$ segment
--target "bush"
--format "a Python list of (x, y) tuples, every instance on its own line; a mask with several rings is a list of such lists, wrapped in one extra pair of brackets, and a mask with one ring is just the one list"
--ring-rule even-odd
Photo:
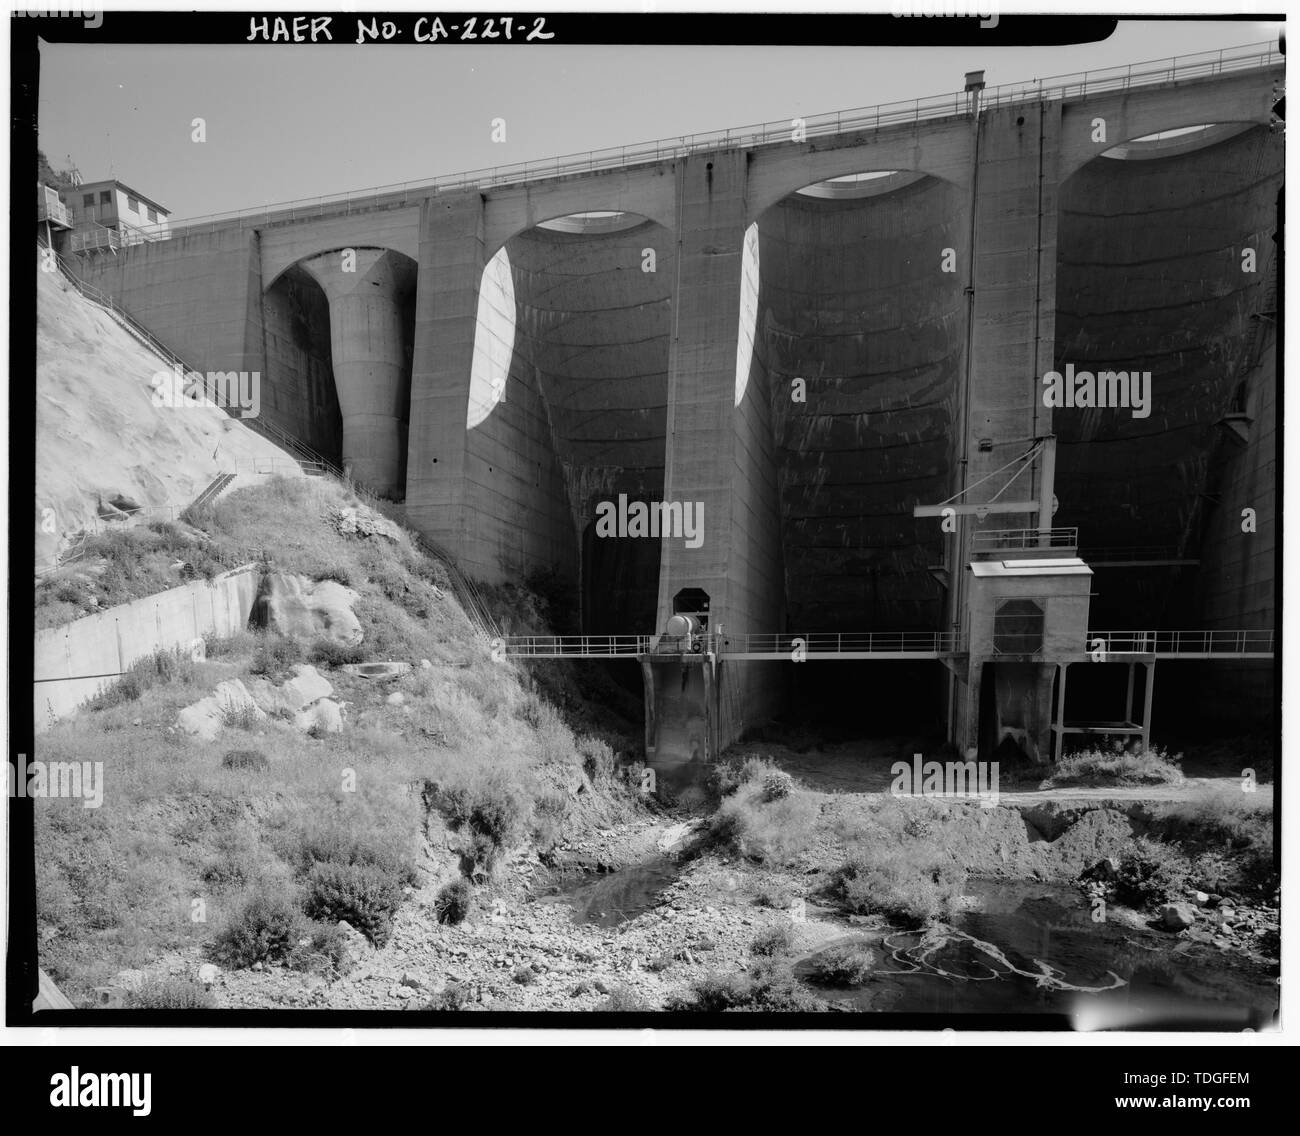
[(521, 965), (516, 967), (512, 974), (512, 980), (516, 983), (522, 985), (532, 985), (537, 981), (538, 977), (537, 973), (529, 966), (525, 965)]
[(153, 654), (140, 659), (130, 666), (117, 683), (101, 692), (86, 703), (87, 709), (96, 711), (137, 700), (148, 690), (159, 685), (188, 680), (195, 675), (195, 665), (188, 655), (175, 650), (160, 649)]
[(265, 754), (259, 751), (238, 749), (226, 752), (222, 760), (222, 767), (231, 770), (249, 770), (255, 772), (266, 772), (269, 768), (269, 762)]
[(230, 968), (248, 967), (258, 962), (278, 961), (289, 957), (299, 939), (303, 921), (301, 912), (287, 895), (263, 892), (248, 899), (219, 933), (212, 948), (214, 961)]
[(292, 636), (278, 635), (264, 635), (254, 657), (250, 669), (252, 673), (278, 679), (286, 674), (291, 666), (302, 661), (303, 653), (301, 644)]
[(612, 776), (616, 767), (614, 753), (608, 744), (602, 740), (589, 736), (583, 736), (578, 739), (578, 750), (582, 758), (584, 772), (593, 783)]
[(783, 799), (789, 796), (794, 789), (795, 785), (794, 779), (787, 773), (777, 770), (764, 775), (762, 782), (762, 796), (764, 801), (769, 802)]
[(755, 936), (751, 942), (750, 950), (753, 954), (763, 956), (775, 956), (789, 952), (793, 944), (793, 935), (791, 930), (788, 926), (780, 925), (768, 929)]
[(294, 968), (308, 972), (333, 976), (344, 976), (354, 968), (355, 961), (349, 949), (347, 935), (337, 924), (315, 923), (311, 931), (309, 945), (296, 947), (290, 962)]
[(471, 996), (470, 987), (466, 983), (448, 982), (440, 992), (433, 997), (426, 1009), (438, 1011), (461, 1011), (470, 1003)]
[(743, 784), (721, 804), (711, 823), (710, 834), (714, 842), (748, 859), (758, 862), (780, 864), (791, 861), (810, 844), (820, 811), (808, 794), (795, 792), (776, 800), (766, 800), (762, 784), (751, 779)]
[(1129, 752), (1121, 741), (1115, 740), (1109, 748), (1097, 747), (1065, 755), (1051, 771), (1050, 780), (1053, 785), (1110, 786), (1136, 786), (1182, 782), (1184, 776), (1178, 764), (1182, 759), (1182, 754), (1172, 755), (1158, 747), (1141, 752)]
[(303, 908), (311, 918), (332, 923), (345, 920), (379, 947), (385, 943), (391, 930), (391, 919), (402, 899), (401, 889), (387, 873), (373, 865), (336, 862), (318, 863), (309, 874), (306, 881), (307, 895)]
[(824, 1011), (827, 1005), (799, 986), (788, 963), (770, 961), (754, 968), (749, 975), (711, 975), (696, 981), (687, 991), (670, 996), (666, 1008), (671, 1011), (714, 1012), (727, 1011)]
[(901, 848), (880, 840), (854, 854), (835, 874), (833, 886), (845, 907), (851, 912), (859, 914), (879, 914), (910, 927), (918, 927), (928, 922), (951, 918), (956, 912), (966, 873), (961, 867), (924, 846)]
[(262, 720), (255, 705), (251, 703), (237, 704), (231, 703), (223, 706), (221, 710), (221, 719), (223, 727), (231, 729), (241, 729), (250, 732), (258, 728)]
[(126, 1007), (133, 1009), (206, 1009), (215, 1007), (215, 999), (202, 983), (195, 979), (184, 977), (170, 977), (159, 979), (147, 979), (139, 990), (130, 992), (126, 1000)]
[(1175, 847), (1140, 836), (1120, 856), (1115, 892), (1117, 901), (1136, 907), (1148, 907), (1183, 897), (1188, 886), (1190, 865), (1185, 855)]
[(498, 849), (504, 848), (516, 834), (523, 820), (524, 806), (519, 796), (504, 785), (485, 785), (472, 799), (467, 822), (472, 832), (482, 836)]
[(309, 659), (311, 663), (334, 668), (361, 663), (366, 656), (360, 645), (348, 645), (332, 639), (322, 638), (315, 641), (310, 648)]
[(787, 910), (798, 896), (792, 888), (780, 883), (767, 882), (759, 885), (755, 891), (754, 901), (756, 905), (779, 910)]
[(598, 1012), (644, 1012), (652, 1008), (629, 987), (624, 984), (611, 989), (608, 995), (596, 1008)]
[(863, 943), (855, 943), (831, 948), (812, 959), (813, 974), (819, 982), (837, 985), (859, 985), (869, 978), (876, 961), (875, 953)]
[(470, 912), (472, 904), (473, 889), (469, 882), (463, 879), (458, 879), (441, 888), (434, 901), (434, 912), (439, 923), (457, 925), (463, 922)]

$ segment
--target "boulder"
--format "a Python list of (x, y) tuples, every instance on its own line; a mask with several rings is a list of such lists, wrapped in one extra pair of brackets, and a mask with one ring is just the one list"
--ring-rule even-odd
[(366, 937), (344, 920), (340, 920), (337, 926), (344, 937), (344, 947), (351, 960), (354, 964), (366, 958), (375, 949)]
[(304, 732), (309, 732), (314, 729), (317, 733), (341, 733), (343, 729), (342, 707), (339, 703), (329, 699), (322, 700), (296, 713), (294, 720), (295, 727)]
[(1166, 929), (1174, 931), (1182, 931), (1192, 926), (1196, 919), (1195, 909), (1191, 904), (1183, 903), (1164, 904), (1159, 910), (1159, 918), (1162, 926)]
[(388, 695), (385, 700), (386, 704), (398, 706), (402, 705), (405, 701), (405, 695), (400, 691), (394, 691)]
[(296, 676), (280, 686), (280, 694), (289, 709), (296, 711), (332, 694), (333, 688), (330, 682), (311, 665), (297, 664), (292, 668)]
[(380, 514), (355, 508), (343, 508), (335, 511), (333, 515), (334, 524), (339, 532), (344, 535), (379, 536), (395, 542), (401, 539), (401, 530), (396, 524)]
[(332, 580), (311, 581), (305, 576), (274, 572), (264, 575), (254, 609), (254, 622), (272, 632), (307, 639), (324, 638), (346, 646), (356, 646), (363, 640), (363, 630), (351, 607), (359, 597), (359, 593)]
[(198, 979), (206, 986), (211, 986), (217, 979), (220, 975), (220, 969), (215, 965), (211, 963), (203, 963), (198, 969)]
[(265, 719), (266, 715), (240, 680), (232, 679), (217, 684), (214, 694), (184, 708), (178, 713), (177, 724), (188, 733), (209, 741), (215, 740), (224, 724), (226, 713), (246, 711), (258, 719)]

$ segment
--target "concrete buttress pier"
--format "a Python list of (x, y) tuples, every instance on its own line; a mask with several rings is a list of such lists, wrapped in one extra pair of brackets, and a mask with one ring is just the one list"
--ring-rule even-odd
[(402, 312), (415, 286), (415, 266), (400, 254), (385, 249), (361, 248), (327, 253), (302, 261), (302, 266), (318, 283), (328, 299), (332, 364), (342, 418), (342, 466), (360, 483), (383, 496), (404, 496), (411, 341)]
[[(175, 231), (171, 240), (78, 258), (77, 268), (195, 368), (263, 370), (263, 414), (307, 444), (342, 459), (362, 483), (404, 500), (407, 520), (451, 552), (470, 577), (575, 595), (568, 634), (650, 637), (614, 664), (620, 682), (645, 693), (647, 757), (664, 772), (686, 775), (783, 710), (887, 734), (945, 728), (948, 742), (985, 754), (1012, 743), (1033, 760), (1060, 750), (1068, 718), (1106, 716), (1088, 700), (1117, 691), (1126, 730), (1149, 737), (1154, 650), (1132, 650), (1127, 670), (1095, 665), (1084, 645), (1095, 627), (1271, 629), (1275, 615), (1276, 241), (1284, 146), (1272, 114), (1284, 74), (1278, 53), (1217, 71), (1135, 68), (1121, 85), (1051, 84), (988, 98), (970, 90), (915, 118), (854, 112), (807, 137), (788, 129), (667, 145), (657, 155), (403, 190)], [(1272, 694), (1267, 655), (1160, 685), (1215, 714), (1261, 716)], [(1150, 371), (1149, 408), (1045, 401), (1044, 375)], [(697, 532), (601, 528), (613, 506), (689, 511)], [(1071, 544), (1039, 551), (1048, 469), (1055, 493), (1045, 513)], [(685, 615), (705, 632), (689, 645), (665, 641), (668, 622)], [(888, 646), (887, 635), (930, 637), (928, 649)], [(956, 499), (965, 509), (948, 524), (938, 507)], [(355, 250), (356, 273), (343, 273), (342, 250)]]

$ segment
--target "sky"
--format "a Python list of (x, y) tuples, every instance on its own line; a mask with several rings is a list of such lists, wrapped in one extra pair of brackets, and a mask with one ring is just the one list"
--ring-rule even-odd
[[(39, 143), (56, 169), (70, 157), (87, 182), (113, 176), (186, 218), (546, 157), (960, 90), (966, 71), (983, 68), (990, 86), (1276, 39), (1277, 25), (1245, 22), (1150, 22), (1131, 20), (1103, 43), (1057, 47), (954, 48), (658, 46), (330, 45), (293, 47), (41, 44)], [(492, 142), (492, 119), (506, 120), (506, 142)], [(206, 142), (192, 141), (193, 119), (205, 119)]]

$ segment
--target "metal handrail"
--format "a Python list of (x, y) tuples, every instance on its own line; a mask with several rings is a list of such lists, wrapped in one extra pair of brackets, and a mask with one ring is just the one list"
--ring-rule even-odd
[(1042, 530), (1036, 528), (979, 530), (974, 533), (972, 539), (972, 552), (1015, 550), (1031, 550), (1045, 547), (1056, 548), (1078, 548), (1078, 527), (1061, 527)]
[[(791, 141), (791, 120), (778, 120), (749, 125), (446, 175), (426, 180), (390, 184), (190, 218), (170, 219), (156, 228), (160, 238), (209, 227), (246, 227), (246, 221), (266, 225), (323, 215), (327, 209), (351, 212), (354, 204), (366, 208), (399, 207), (408, 203), (409, 195), (476, 187), (487, 187), (656, 162), (718, 147), (773, 145)], [(997, 86), (982, 91), (981, 104), (985, 107), (1083, 96), (1278, 65), (1284, 61), (1276, 41), (1260, 41), (1253, 44)], [(804, 135), (814, 137), (943, 118), (968, 112), (971, 97), (963, 91), (803, 117)]]
[(1274, 631), (1260, 629), (1246, 630), (1211, 629), (1207, 630), (1188, 630), (1092, 631), (1088, 633), (1085, 651), (1094, 655), (1099, 649), (1104, 651), (1103, 658), (1118, 655), (1239, 655), (1244, 654), (1271, 655), (1274, 651)]

